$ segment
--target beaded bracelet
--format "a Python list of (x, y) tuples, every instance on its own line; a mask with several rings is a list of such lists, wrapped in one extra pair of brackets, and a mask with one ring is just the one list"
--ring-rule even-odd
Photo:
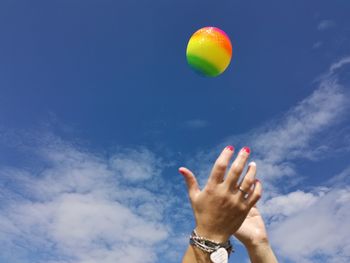
[(207, 239), (208, 238), (200, 237), (194, 229), (190, 237), (190, 244), (195, 246), (200, 249), (208, 253), (210, 253), (210, 257), (213, 262), (227, 262), (229, 256), (231, 252), (234, 252), (233, 247), (229, 239), (226, 243), (219, 243), (215, 241)]

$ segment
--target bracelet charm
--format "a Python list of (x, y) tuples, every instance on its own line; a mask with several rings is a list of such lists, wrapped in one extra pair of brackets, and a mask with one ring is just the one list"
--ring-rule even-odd
[(224, 243), (219, 243), (215, 241), (207, 239), (203, 237), (198, 236), (198, 235), (194, 229), (190, 237), (190, 244), (195, 246), (200, 249), (208, 253), (210, 253), (210, 258), (213, 263), (226, 263), (228, 262), (228, 258), (230, 254), (233, 250), (230, 240)]
[(226, 249), (222, 247), (216, 251), (210, 254), (210, 258), (213, 263), (227, 263), (228, 261), (228, 253)]

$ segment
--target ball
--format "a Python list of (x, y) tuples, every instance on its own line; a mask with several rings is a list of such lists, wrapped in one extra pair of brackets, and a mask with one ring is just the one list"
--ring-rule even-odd
[(187, 61), (190, 67), (197, 72), (202, 75), (210, 77), (215, 77), (223, 73), (226, 69), (230, 63), (232, 55), (232, 45), (230, 40), (226, 33), (220, 29), (215, 27), (204, 27), (195, 32), (191, 37), (188, 43), (186, 53)]

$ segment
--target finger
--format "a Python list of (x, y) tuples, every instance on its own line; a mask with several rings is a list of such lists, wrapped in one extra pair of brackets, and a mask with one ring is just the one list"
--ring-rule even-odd
[(179, 171), (183, 176), (185, 180), (188, 189), (188, 193), (191, 200), (193, 200), (193, 199), (200, 191), (198, 183), (193, 173), (188, 169), (184, 167), (180, 167), (179, 170)]
[(227, 179), (225, 180), (228, 188), (232, 189), (237, 186), (236, 185), (242, 172), (247, 161), (249, 157), (250, 153), (250, 148), (248, 147), (243, 147), (240, 151), (237, 157), (231, 166), (227, 176)]
[(223, 182), (225, 174), (231, 158), (234, 152), (234, 147), (232, 146), (227, 146), (222, 152), (216, 161), (212, 169), (210, 177), (208, 179), (208, 184), (218, 184)]
[(254, 162), (250, 162), (248, 166), (248, 170), (241, 183), (240, 186), (241, 191), (239, 191), (241, 195), (242, 198), (244, 198), (251, 193), (253, 189), (252, 186), (253, 186), (255, 182), (256, 170), (256, 163)]
[(246, 202), (250, 208), (254, 206), (258, 201), (261, 198), (263, 189), (262, 186), (261, 182), (258, 180), (256, 180), (255, 183), (254, 191), (250, 194), (246, 200)]

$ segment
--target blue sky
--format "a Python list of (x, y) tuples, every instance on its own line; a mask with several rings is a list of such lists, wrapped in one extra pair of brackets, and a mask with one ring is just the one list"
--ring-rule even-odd
[[(117, 262), (126, 257), (130, 263), (179, 262), (187, 243), (187, 236), (193, 228), (193, 220), (182, 178), (176, 173), (179, 166), (186, 165), (195, 171), (201, 182), (205, 182), (210, 166), (225, 145), (233, 144), (237, 149), (248, 144), (252, 149), (252, 159), (258, 163), (258, 174), (266, 188), (260, 204), (268, 225), (272, 243), (282, 262), (350, 262), (349, 224), (343, 219), (349, 217), (350, 133), (349, 105), (350, 63), (350, 1), (264, 1), (178, 1), (5, 1), (0, 2), (0, 225), (1, 263), (31, 262), (70, 263)], [(203, 78), (191, 71), (187, 65), (185, 55), (187, 41), (193, 32), (204, 26), (217, 26), (230, 36), (233, 46), (233, 60), (225, 73), (218, 78)], [(237, 251), (229, 262), (245, 262), (247, 258), (243, 248), (236, 242)]]

